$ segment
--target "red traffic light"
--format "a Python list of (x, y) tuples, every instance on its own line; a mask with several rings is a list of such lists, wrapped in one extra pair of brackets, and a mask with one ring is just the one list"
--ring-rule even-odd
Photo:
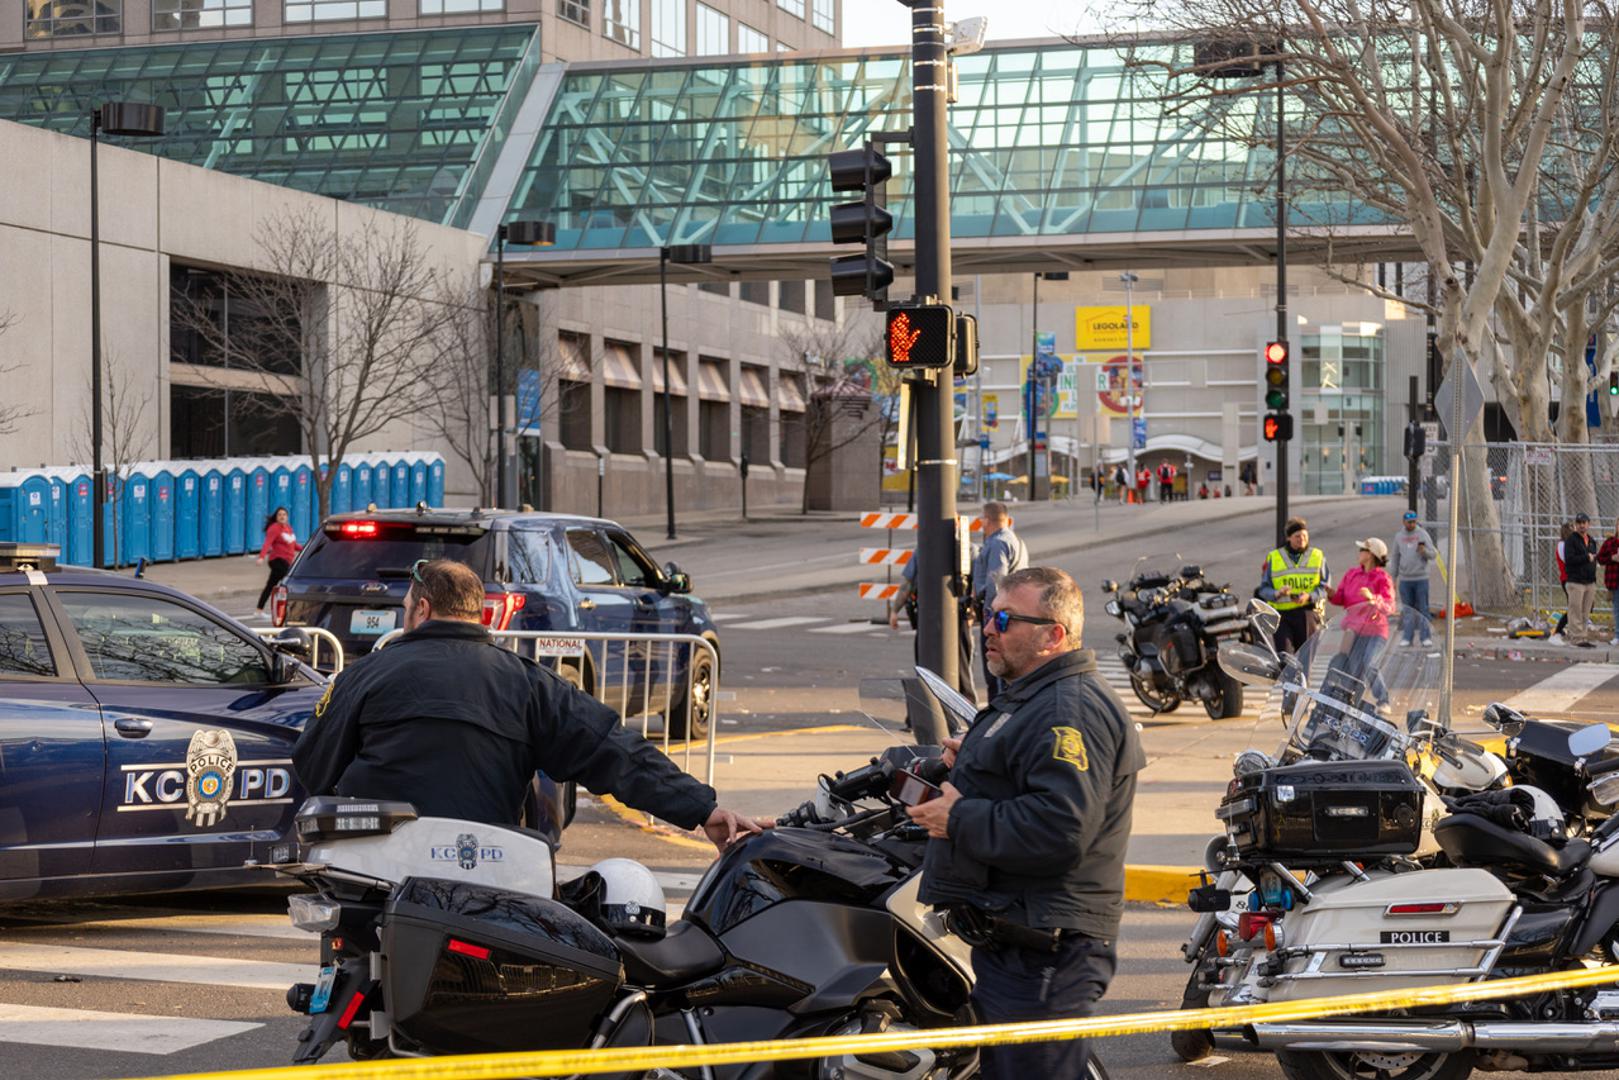
[(1264, 355), (1267, 364), (1285, 364), (1288, 359), (1288, 344), (1284, 342), (1272, 341), (1265, 346)]

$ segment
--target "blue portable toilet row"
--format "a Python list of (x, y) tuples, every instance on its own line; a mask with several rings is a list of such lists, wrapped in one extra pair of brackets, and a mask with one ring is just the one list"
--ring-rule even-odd
[[(315, 474), (307, 456), (186, 461), (146, 461), (127, 466), (116, 476), (109, 473), (103, 511), (105, 556), (127, 566), (140, 559), (170, 561), (257, 552), (269, 513), (285, 506), (298, 539), (306, 541), (319, 524), (319, 497)], [(57, 544), (66, 563), (88, 566), (92, 557), (94, 501), (92, 479), (86, 466), (64, 466), (0, 473), (0, 540)], [(375, 507), (382, 509), (444, 504), (444, 467), (442, 455), (430, 452), (350, 454), (332, 477), (322, 465), (322, 477), (330, 476), (330, 514)]]

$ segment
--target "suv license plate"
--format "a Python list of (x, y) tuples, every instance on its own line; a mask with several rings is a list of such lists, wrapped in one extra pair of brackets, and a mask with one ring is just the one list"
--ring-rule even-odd
[(379, 636), (392, 631), (396, 626), (397, 611), (393, 609), (363, 609), (352, 612), (350, 626), (350, 633), (356, 635)]

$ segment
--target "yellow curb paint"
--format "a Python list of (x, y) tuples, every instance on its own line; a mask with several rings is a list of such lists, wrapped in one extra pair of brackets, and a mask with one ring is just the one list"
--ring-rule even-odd
[(1201, 883), (1198, 868), (1185, 866), (1127, 865), (1125, 869), (1124, 899), (1128, 902), (1163, 903), (1179, 905), (1186, 903), (1187, 893)]

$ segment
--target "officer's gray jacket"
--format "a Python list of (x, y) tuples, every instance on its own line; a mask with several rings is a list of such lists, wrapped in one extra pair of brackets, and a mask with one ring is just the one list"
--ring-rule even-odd
[(351, 664), (333, 680), (293, 749), (295, 771), (309, 793), (410, 801), (420, 814), (517, 826), (524, 797), (538, 770), (559, 781), (576, 780), (594, 793), (612, 795), (628, 805), (690, 829), (704, 822), (715, 807), (715, 792), (681, 770), (657, 748), (621, 722), (616, 712), (536, 663), (493, 644), (488, 631), (475, 623), (433, 620)]
[(1098, 675), (1092, 650), (1078, 650), (1058, 657), (1007, 686), (974, 720), (948, 779), (962, 793), (948, 817), (949, 838), (928, 841), (920, 900), (937, 905), (971, 904), (1013, 922), (1031, 927), (1073, 929), (1094, 937), (1113, 939), (1122, 916), (1125, 855), (1137, 774), (1146, 764), (1136, 729), (1118, 695)]
[(983, 609), (987, 611), (995, 598), (1000, 579), (1011, 572), (1025, 568), (1030, 564), (1026, 547), (1010, 526), (1000, 529), (985, 540), (973, 561), (971, 569), (972, 588)]

